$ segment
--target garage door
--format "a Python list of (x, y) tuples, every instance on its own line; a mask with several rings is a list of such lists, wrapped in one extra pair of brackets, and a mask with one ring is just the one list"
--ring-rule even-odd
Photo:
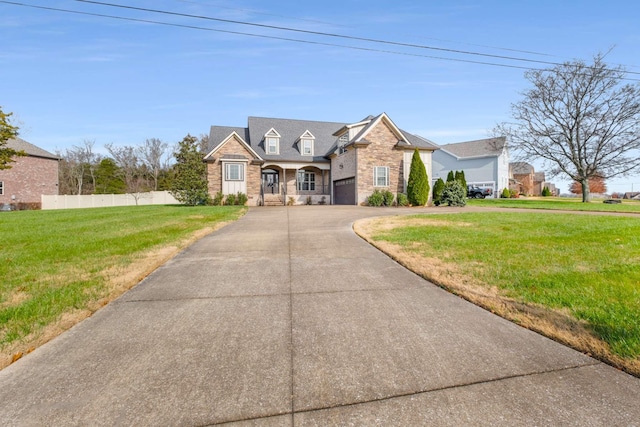
[(334, 203), (338, 205), (356, 205), (355, 192), (355, 178), (349, 178), (347, 179), (339, 180), (334, 182)]

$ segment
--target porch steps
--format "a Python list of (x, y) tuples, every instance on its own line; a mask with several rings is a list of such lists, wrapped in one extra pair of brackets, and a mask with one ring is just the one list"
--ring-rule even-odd
[(264, 206), (283, 206), (284, 204), (284, 199), (282, 195), (265, 194), (264, 197)]

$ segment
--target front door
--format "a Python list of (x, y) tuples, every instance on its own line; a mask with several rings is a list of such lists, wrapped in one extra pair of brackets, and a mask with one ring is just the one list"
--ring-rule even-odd
[(267, 194), (279, 194), (279, 173), (276, 171), (267, 169), (262, 171), (262, 177), (264, 193)]

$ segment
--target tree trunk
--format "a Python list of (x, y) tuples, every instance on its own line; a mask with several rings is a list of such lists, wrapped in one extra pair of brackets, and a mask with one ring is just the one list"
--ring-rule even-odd
[(589, 181), (586, 177), (581, 180), (582, 192), (582, 201), (583, 203), (587, 203), (591, 201), (591, 198), (589, 185)]

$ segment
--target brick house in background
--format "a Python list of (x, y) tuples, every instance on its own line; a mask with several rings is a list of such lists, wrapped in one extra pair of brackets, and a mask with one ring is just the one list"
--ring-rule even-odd
[(549, 188), (552, 195), (559, 195), (559, 191), (553, 183), (546, 181), (545, 172), (535, 172), (534, 168), (531, 164), (524, 162), (513, 162), (509, 164), (510, 176), (510, 180), (509, 189), (518, 191), (522, 195), (537, 196), (541, 196), (542, 192), (545, 187)]
[(399, 129), (386, 113), (375, 116), (369, 116), (357, 123), (344, 123), (253, 117), (248, 117), (248, 127), (212, 126), (209, 139), (209, 151), (204, 159), (208, 164), (209, 192), (213, 198), (217, 192), (232, 194), (239, 192), (247, 193), (249, 205), (284, 205), (291, 201), (295, 204), (314, 203), (355, 205), (365, 203), (368, 197), (377, 189), (390, 191), (395, 194), (405, 192), (413, 153), (417, 148), (429, 176), (432, 172), (432, 153), (439, 148), (427, 140)]
[(32, 205), (29, 207), (39, 207), (41, 203), (41, 195), (58, 195), (58, 157), (42, 149), (19, 138), (7, 140), (7, 146), (17, 151), (24, 151), (27, 155), (14, 157), (14, 162), (10, 163), (11, 169), (0, 170), (0, 205), (13, 205), (20, 208)]

